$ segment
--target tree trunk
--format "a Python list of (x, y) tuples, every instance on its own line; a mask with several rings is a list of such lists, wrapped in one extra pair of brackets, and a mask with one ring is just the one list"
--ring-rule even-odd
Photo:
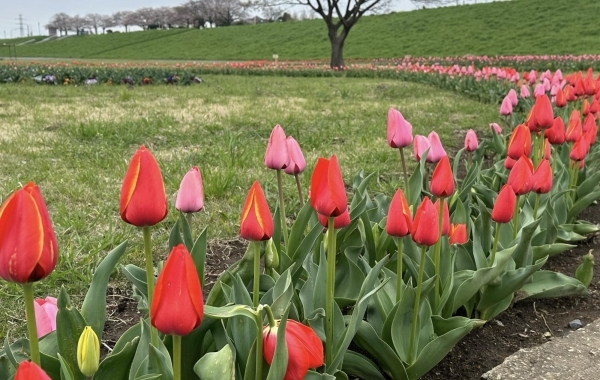
[(331, 45), (331, 55), (330, 68), (340, 68), (344, 66), (343, 51), (346, 34), (343, 30), (339, 36), (333, 26), (329, 26), (329, 37)]

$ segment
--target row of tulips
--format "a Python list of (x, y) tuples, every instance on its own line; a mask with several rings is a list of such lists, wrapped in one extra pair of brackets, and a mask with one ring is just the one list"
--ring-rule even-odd
[[(111, 251), (99, 265), (80, 310), (72, 305), (64, 289), (55, 300), (34, 301), (33, 284), (51, 274), (59, 255), (51, 222), (39, 189), (31, 182), (8, 197), (0, 209), (0, 278), (23, 285), (29, 336), (18, 340), (0, 350), (0, 378), (119, 379), (329, 379), (353, 376), (365, 379), (418, 379), (444, 357), (462, 337), (506, 309), (514, 300), (586, 293), (593, 269), (591, 257), (585, 258), (575, 278), (541, 269), (549, 256), (565, 251), (598, 227), (577, 219), (577, 214), (600, 197), (599, 150), (596, 143), (598, 113), (593, 111), (596, 91), (568, 97), (562, 109), (545, 92), (529, 97), (510, 92), (511, 110), (504, 129), (495, 123), (480, 144), (474, 131), (467, 132), (464, 146), (451, 161), (434, 131), (427, 136), (413, 136), (411, 124), (395, 109), (388, 111), (387, 142), (399, 151), (405, 185), (390, 198), (386, 193), (371, 197), (367, 190), (372, 175), (356, 174), (350, 204), (336, 156), (318, 159), (310, 178), (309, 203), (286, 213), (282, 192), (272, 214), (259, 182), (251, 186), (240, 217), (240, 236), (250, 242), (244, 257), (223, 273), (204, 301), (202, 294), (207, 235), (206, 229), (195, 236), (191, 228), (193, 214), (203, 208), (201, 171), (194, 167), (184, 176), (175, 205), (181, 216), (170, 233), (166, 263), (156, 266), (152, 253), (151, 228), (165, 218), (168, 208), (160, 167), (148, 149), (143, 146), (134, 154), (124, 178), (120, 200), (121, 218), (142, 230), (146, 268), (128, 264), (119, 269), (131, 281), (140, 311), (147, 317), (124, 333), (108, 356), (99, 362), (99, 347), (106, 317), (106, 289), (111, 273), (126, 250), (125, 242)], [(264, 161), (267, 168), (275, 170), (280, 190), (284, 173), (294, 175), (303, 203), (302, 171), (307, 167), (297, 142), (276, 125), (268, 141)], [(560, 138), (561, 127), (557, 113), (571, 114), (574, 142)], [(417, 164), (412, 174), (407, 171), (404, 149), (412, 145)], [(587, 77), (577, 75), (564, 80), (574, 87)], [(466, 176), (458, 178), (459, 167), (465, 165)], [(589, 121), (582, 120), (587, 101)], [(502, 130), (512, 131), (507, 142)], [(483, 162), (491, 154), (494, 162)], [(350, 349), (352, 343), (362, 351)]]

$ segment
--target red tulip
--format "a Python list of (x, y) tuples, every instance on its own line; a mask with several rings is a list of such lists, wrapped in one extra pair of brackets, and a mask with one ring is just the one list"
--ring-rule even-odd
[(51, 380), (51, 378), (38, 366), (34, 363), (30, 361), (22, 361), (19, 365), (13, 380)]
[(563, 90), (567, 101), (570, 102), (575, 101), (577, 98), (575, 94), (574, 88), (569, 84), (567, 84), (564, 88)]
[(538, 165), (533, 175), (532, 184), (532, 191), (540, 194), (547, 193), (551, 190), (552, 186), (552, 169), (549, 160), (543, 158)]
[(555, 104), (558, 108), (562, 108), (566, 106), (567, 102), (567, 99), (565, 94), (562, 88), (559, 88), (556, 94)]
[(513, 188), (514, 192), (518, 195), (522, 195), (527, 193), (531, 190), (533, 175), (533, 166), (531, 161), (527, 156), (523, 156), (519, 158), (511, 170), (508, 177), (508, 184)]
[(391, 148), (402, 148), (411, 144), (413, 139), (412, 132), (412, 125), (407, 121), (404, 118), (400, 112), (393, 108), (388, 109), (387, 128), (387, 141)]
[(438, 241), (439, 237), (438, 215), (438, 211), (431, 201), (427, 196), (423, 200), (416, 211), (411, 230), (411, 237), (416, 243), (421, 245), (432, 246)]
[(510, 185), (507, 184), (502, 187), (494, 204), (491, 216), (492, 220), (499, 223), (508, 223), (512, 219), (514, 210), (516, 203), (516, 195), (513, 189)]
[(583, 80), (583, 85), (585, 93), (585, 95), (589, 96), (593, 96), (595, 94), (596, 90), (596, 82), (593, 77), (591, 71), (588, 71), (587, 74)]
[(347, 197), (339, 165), (336, 157), (334, 154), (331, 159), (319, 158), (311, 178), (310, 197), (311, 206), (319, 213), (327, 217), (333, 217), (341, 215), (347, 208)]
[(411, 212), (407, 201), (401, 189), (398, 189), (392, 199), (389, 207), (386, 225), (386, 231), (388, 235), (396, 237), (402, 237), (407, 235), (410, 233), (412, 222)]
[(44, 299), (34, 299), (34, 311), (36, 323), (37, 334), (38, 338), (40, 338), (56, 330), (56, 317), (58, 310), (57, 303), (57, 299), (49, 296)]
[(191, 256), (183, 244), (179, 244), (172, 249), (157, 280), (155, 291), (151, 306), (151, 324), (164, 334), (185, 336), (201, 324), (203, 316), (203, 297), (199, 278)]
[(240, 236), (248, 240), (255, 241), (269, 240), (273, 233), (274, 227), (271, 213), (263, 191), (258, 181), (255, 181), (249, 190), (247, 197), (244, 204), (241, 216), (240, 229)]
[(540, 130), (537, 123), (535, 119), (535, 104), (530, 110), (526, 118), (524, 125), (526, 125), (528, 129), (532, 132), (539, 132)]
[(469, 129), (466, 134), (464, 143), (464, 147), (467, 152), (472, 152), (478, 149), (478, 141), (476, 133), (471, 129)]
[(564, 143), (565, 139), (565, 127), (562, 117), (558, 116), (554, 119), (554, 123), (552, 127), (545, 130), (544, 135), (552, 145), (560, 145)]
[(565, 136), (566, 141), (575, 142), (582, 134), (582, 127), (580, 114), (578, 110), (573, 110), (570, 116)]
[(160, 169), (153, 155), (142, 145), (133, 156), (128, 168), (122, 185), (120, 199), (120, 214), (122, 219), (126, 222), (138, 227), (151, 226), (156, 224), (163, 220), (167, 214), (167, 200), (163, 180)]
[(279, 169), (284, 169), (287, 167), (289, 160), (288, 146), (286, 141), (286, 137), (285, 133), (280, 125), (276, 125), (273, 129), (269, 138), (268, 143), (264, 157), (264, 163), (267, 168), (278, 170)]
[(590, 129), (583, 134), (583, 137), (585, 137), (587, 141), (590, 146), (594, 144), (596, 141), (596, 139), (598, 131), (598, 126), (595, 124), (593, 124)]
[(181, 181), (175, 204), (176, 209), (183, 212), (188, 213), (198, 212), (198, 211), (202, 210), (204, 202), (203, 197), (203, 186), (201, 173), (197, 166), (194, 166), (187, 172)]
[(574, 86), (574, 95), (578, 97), (585, 95), (585, 90), (583, 82), (583, 80), (580, 73), (579, 74), (576, 78)]
[[(346, 209), (341, 215), (334, 217), (334, 229), (338, 229), (346, 227), (349, 225), (351, 221), (348, 209)], [(318, 220), (320, 223), (324, 228), (328, 228), (328, 217), (325, 216), (317, 213)]]
[(297, 141), (293, 137), (289, 136), (286, 139), (289, 156), (289, 160), (288, 164), (284, 170), (285, 174), (293, 175), (301, 173), (305, 170), (306, 166), (306, 162), (304, 156), (300, 147)]
[(597, 100), (599, 99), (594, 99), (591, 104), (589, 111), (590, 113), (594, 114), (594, 115), (599, 113), (600, 111), (600, 102)]
[(416, 135), (414, 138), (413, 148), (413, 152), (416, 160), (419, 161), (426, 150), (430, 148), (430, 144), (428, 139), (424, 136), (420, 135)]
[(53, 270), (56, 264), (58, 251), (56, 239), (47, 209), (39, 189), (33, 182), (29, 182), (22, 188), (16, 191), (7, 198), (0, 208), (0, 278), (10, 282), (23, 284), (40, 280), (49, 275)]
[(550, 160), (551, 158), (551, 146), (548, 139), (546, 137), (544, 140), (544, 153), (543, 158), (547, 160)]
[(504, 167), (509, 170), (512, 169), (512, 168), (516, 162), (517, 161), (513, 159), (508, 156), (505, 159), (504, 163)]
[(430, 145), (430, 149), (427, 156), (426, 161), (431, 163), (435, 163), (439, 161), (447, 155), (443, 147), (438, 134), (433, 131), (427, 137)]
[(596, 125), (596, 121), (593, 115), (591, 113), (586, 116), (582, 125), (582, 132), (584, 133), (591, 129)]
[[(293, 320), (288, 319), (286, 323), (285, 332), (285, 340), (288, 352), (288, 362), (286, 372), (283, 380), (302, 380), (306, 375), (309, 368), (316, 368), (322, 366), (324, 362), (323, 346), (321, 341), (316, 334), (311, 328)], [(271, 327), (266, 325), (263, 329), (263, 356), (266, 362), (271, 365), (275, 354), (278, 326)]]
[(522, 155), (529, 156), (532, 148), (531, 135), (529, 129), (523, 124), (519, 124), (514, 130), (510, 137), (508, 144), (507, 152), (507, 156), (517, 161)]
[[(449, 211), (448, 202), (444, 201), (444, 209), (442, 215), (442, 235), (448, 236), (449, 235), (450, 227), (450, 222)], [(438, 214), (438, 223), (439, 221), (439, 211), (440, 199), (437, 199), (434, 205)]]
[(438, 163), (433, 171), (430, 189), (432, 194), (438, 197), (449, 197), (454, 191), (454, 179), (452, 169), (448, 157), (444, 156)]
[(534, 105), (535, 121), (538, 128), (543, 129), (549, 128), (553, 125), (554, 119), (552, 107), (550, 100), (546, 94), (537, 97)]
[(589, 150), (590, 145), (585, 135), (581, 135), (573, 145), (569, 156), (572, 160), (576, 161), (580, 161), (584, 160)]
[(454, 244), (465, 244), (468, 240), (467, 232), (466, 228), (466, 224), (451, 224), (450, 228), (449, 237), (449, 244), (453, 245)]
[(582, 105), (582, 113), (584, 117), (588, 116), (588, 115), (590, 112), (590, 104), (587, 99), (584, 99)]

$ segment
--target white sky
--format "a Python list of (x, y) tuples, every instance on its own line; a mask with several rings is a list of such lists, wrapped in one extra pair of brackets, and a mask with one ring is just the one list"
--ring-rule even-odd
[[(20, 37), (19, 22), (19, 14), (23, 17), (24, 31), (27, 35), (27, 24), (33, 35), (47, 35), (47, 31), (43, 28), (54, 14), (63, 12), (73, 16), (78, 14), (82, 16), (89, 13), (110, 14), (119, 11), (134, 10), (144, 7), (177, 6), (184, 3), (188, 0), (0, 0), (0, 39)], [(410, 10), (415, 8), (409, 0), (394, 0), (393, 10)]]

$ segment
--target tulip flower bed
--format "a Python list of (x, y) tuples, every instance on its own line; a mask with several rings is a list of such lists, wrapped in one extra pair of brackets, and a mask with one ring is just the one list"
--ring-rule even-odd
[[(377, 175), (361, 172), (349, 178), (334, 153), (306, 162), (298, 129), (290, 138), (278, 124), (264, 140), (264, 166), (272, 171), (247, 183), (239, 220), (239, 237), (249, 242), (243, 257), (224, 272), (203, 298), (202, 287), (206, 287), (207, 226), (199, 226), (193, 215), (205, 207), (201, 171), (193, 166), (181, 180), (175, 204), (179, 212), (168, 227), (168, 255), (163, 264), (153, 254), (153, 245), (162, 244), (151, 231), (161, 228), (169, 208), (160, 165), (151, 150), (141, 145), (127, 162), (120, 187), (119, 212), (121, 220), (137, 228), (144, 241), (137, 249), (118, 244), (99, 263), (80, 308), (73, 307), (65, 288), (57, 296), (56, 330), (39, 339), (35, 319), (42, 323), (39, 301), (36, 315), (32, 286), (52, 273), (59, 253), (50, 215), (38, 187), (30, 182), (5, 198), (0, 216), (0, 278), (22, 286), (27, 313), (28, 340), (23, 338), (3, 348), (0, 376), (20, 378), (85, 379), (123, 378), (210, 379), (327, 379), (357, 377), (364, 379), (419, 379), (443, 359), (464, 336), (498, 316), (517, 301), (586, 294), (593, 277), (593, 255), (585, 256), (572, 277), (543, 267), (551, 256), (558, 256), (598, 230), (597, 226), (577, 217), (600, 197), (600, 150), (597, 143), (598, 105), (596, 83), (590, 72), (562, 78), (562, 73), (547, 73), (534, 93), (507, 91), (497, 121), (478, 136), (472, 129), (465, 134), (464, 147), (450, 157), (436, 131), (418, 129), (423, 134), (413, 134), (413, 119), (390, 107), (387, 113), (387, 154), (396, 157), (401, 188), (373, 195), (369, 184)], [(143, 319), (124, 333), (100, 363), (98, 352), (106, 317), (106, 288), (112, 272), (120, 258), (129, 250), (144, 252), (141, 264), (126, 264), (119, 269), (131, 283)], [(292, 176), (298, 185), (297, 202), (283, 195), (283, 173)], [(263, 189), (268, 177), (277, 178), (276, 202), (269, 202)], [(299, 176), (309, 166), (312, 170), (309, 186), (302, 186)], [(405, 147), (413, 152), (417, 165), (407, 167)], [(386, 123), (384, 114), (377, 123)], [(333, 144), (327, 150), (337, 153)]]

